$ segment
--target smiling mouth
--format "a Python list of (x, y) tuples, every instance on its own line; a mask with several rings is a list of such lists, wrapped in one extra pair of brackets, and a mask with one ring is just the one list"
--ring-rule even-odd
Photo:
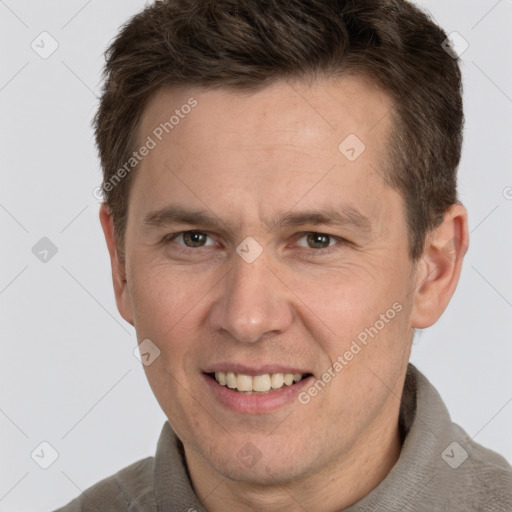
[(264, 394), (279, 390), (286, 387), (289, 387), (312, 375), (311, 373), (303, 374), (281, 373), (265, 374), (254, 376), (231, 372), (225, 372), (220, 371), (213, 373), (207, 373), (208, 376), (213, 379), (219, 384), (228, 388), (236, 392), (247, 394)]

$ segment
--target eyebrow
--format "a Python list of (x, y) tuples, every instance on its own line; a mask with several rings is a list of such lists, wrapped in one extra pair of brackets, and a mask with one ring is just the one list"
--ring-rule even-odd
[[(275, 217), (262, 219), (263, 224), (270, 230), (276, 227), (311, 225), (328, 225), (353, 227), (360, 231), (368, 233), (373, 230), (371, 220), (351, 205), (343, 205), (337, 208), (327, 207), (316, 210), (309, 210), (298, 212), (278, 212)], [(150, 212), (144, 216), (143, 225), (145, 229), (157, 228), (179, 223), (210, 228), (217, 228), (222, 225), (232, 230), (234, 225), (221, 219), (205, 210), (190, 209), (179, 205), (170, 205), (161, 209)]]

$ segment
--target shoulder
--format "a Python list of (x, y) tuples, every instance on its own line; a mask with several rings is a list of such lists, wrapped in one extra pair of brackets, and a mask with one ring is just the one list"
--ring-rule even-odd
[(142, 512), (156, 509), (153, 484), (153, 477), (154, 457), (146, 457), (122, 469), (116, 473), (98, 482), (84, 491), (76, 498), (63, 507), (53, 512), (95, 512), (99, 511), (106, 512), (119, 512), (123, 511), (130, 512)]
[[(473, 507), (478, 506), (478, 510), (489, 512), (501, 512), (507, 510), (512, 510), (512, 468), (503, 456), (473, 441), (458, 425), (454, 424), (454, 430), (461, 432), (461, 440), (465, 437), (466, 443), (461, 442), (462, 448), (454, 446), (464, 459), (459, 467), (445, 469), (458, 477), (459, 488), (464, 489), (466, 496), (462, 499)], [(445, 458), (453, 453), (445, 453)]]
[(452, 420), (440, 395), (424, 375), (410, 364), (408, 371), (409, 385), (405, 384), (402, 405), (408, 414), (402, 414), (404, 427), (407, 432), (402, 452), (394, 473), (397, 477), (394, 492), (400, 493), (399, 487), (407, 486), (413, 490), (404, 492), (406, 507), (400, 510), (415, 511), (424, 510), (497, 512), (512, 511), (512, 468), (504, 457), (478, 443), (462, 428)]

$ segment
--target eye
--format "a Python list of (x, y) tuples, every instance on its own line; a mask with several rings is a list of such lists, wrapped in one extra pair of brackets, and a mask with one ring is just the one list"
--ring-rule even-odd
[(299, 241), (304, 239), (306, 243), (297, 243), (296, 245), (310, 249), (315, 249), (315, 252), (329, 253), (336, 249), (336, 242), (341, 242), (342, 246), (346, 241), (342, 238), (327, 234), (316, 232), (306, 232), (301, 234), (300, 238), (296, 239)]
[(162, 241), (165, 243), (177, 240), (180, 240), (184, 243), (178, 243), (178, 245), (182, 245), (188, 248), (200, 248), (209, 245), (215, 245), (215, 242), (208, 244), (205, 243), (208, 238), (211, 238), (206, 233), (199, 231), (185, 231), (166, 235)]
[[(342, 238), (323, 233), (315, 232), (305, 232), (299, 233), (294, 245), (307, 249), (314, 249), (308, 253), (320, 256), (331, 252), (337, 250), (339, 245), (343, 245), (348, 242)], [(172, 242), (177, 241), (177, 245), (185, 249), (199, 249), (205, 247), (216, 245), (215, 241), (205, 232), (192, 230), (168, 234), (162, 240), (163, 245)], [(206, 243), (209, 238), (211, 243)]]

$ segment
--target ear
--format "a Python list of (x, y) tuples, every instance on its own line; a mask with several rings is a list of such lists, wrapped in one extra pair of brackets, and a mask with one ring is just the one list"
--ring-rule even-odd
[(107, 204), (103, 202), (100, 207), (99, 215), (101, 224), (104, 234), (110, 256), (111, 263), (113, 284), (117, 307), (122, 317), (130, 324), (134, 325), (130, 299), (127, 285), (126, 274), (126, 265), (124, 260), (119, 255), (114, 230), (113, 217)]
[(412, 312), (410, 317), (411, 327), (421, 329), (431, 326), (437, 321), (447, 306), (457, 286), (462, 266), (463, 259), (469, 244), (469, 239), (466, 208), (461, 204), (455, 204), (444, 214), (442, 223), (428, 235), (425, 244), (423, 254), (418, 264), (417, 269)]

